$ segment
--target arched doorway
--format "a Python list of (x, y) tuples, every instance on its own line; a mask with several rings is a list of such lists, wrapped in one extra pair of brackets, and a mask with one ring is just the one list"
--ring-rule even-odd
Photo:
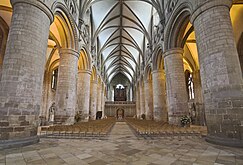
[(117, 120), (124, 120), (124, 109), (119, 109), (121, 108), (117, 109), (117, 113), (116, 114)]

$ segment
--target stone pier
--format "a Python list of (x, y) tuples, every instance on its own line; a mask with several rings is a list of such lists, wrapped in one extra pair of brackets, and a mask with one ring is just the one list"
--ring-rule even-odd
[(78, 73), (77, 91), (77, 100), (78, 104), (77, 111), (79, 111), (81, 115), (81, 120), (84, 121), (88, 121), (89, 117), (89, 113), (90, 97), (90, 85), (91, 71), (85, 70), (79, 70)]
[(165, 64), (166, 82), (167, 97), (168, 107), (168, 119), (170, 124), (180, 125), (180, 118), (185, 115), (188, 115), (188, 102), (187, 104), (188, 98), (186, 88), (185, 77), (183, 65), (183, 50), (180, 48), (177, 48), (166, 51), (164, 55)]
[(233, 2), (229, 0), (213, 0), (206, 3), (197, 9), (191, 17), (191, 21), (194, 25), (199, 54), (200, 67), (203, 93), (205, 105), (206, 121), (208, 129), (208, 133), (207, 140), (210, 142), (227, 145), (236, 146), (243, 146), (243, 129), (242, 125), (243, 121), (243, 83), (241, 69), (233, 33), (229, 10)]
[(50, 24), (53, 20), (53, 14), (41, 1), (31, 0), (10, 0), (13, 7), (13, 11), (11, 23), (2, 69), (2, 75), (0, 87), (0, 149), (3, 148), (16, 147), (33, 143), (38, 142), (37, 132), (38, 122), (38, 116), (40, 111), (42, 96), (43, 79), (48, 37)]
[(140, 90), (139, 88), (140, 92), (140, 116), (143, 114), (145, 114), (145, 99), (144, 86), (144, 82), (140, 81)]
[(166, 107), (166, 98), (165, 93), (166, 95), (165, 82), (165, 74), (163, 70), (156, 70), (152, 72), (153, 80), (153, 103), (154, 115), (154, 119), (157, 121), (162, 121), (167, 122), (168, 120), (168, 113)]
[(153, 118), (153, 93), (152, 80), (147, 80), (144, 82), (145, 98), (145, 109), (146, 119), (148, 120), (152, 120)]
[(90, 110), (89, 115), (90, 113), (90, 118), (91, 120), (95, 120), (96, 119), (97, 105), (97, 81), (95, 80), (91, 80), (90, 96)]
[(59, 53), (60, 53), (60, 61), (58, 78), (56, 94), (56, 104), (57, 108), (55, 112), (55, 117), (54, 122), (58, 124), (73, 124), (74, 122), (74, 117), (76, 112), (77, 94), (76, 87), (77, 89), (77, 81), (78, 67), (78, 63), (79, 53), (76, 51), (72, 49), (66, 49), (62, 48)]

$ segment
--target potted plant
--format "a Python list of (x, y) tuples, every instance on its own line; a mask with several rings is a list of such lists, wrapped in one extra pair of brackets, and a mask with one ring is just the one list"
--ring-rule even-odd
[(78, 123), (81, 119), (81, 115), (79, 111), (75, 114), (74, 120), (75, 118), (76, 123)]
[(186, 127), (184, 126), (189, 126), (191, 122), (191, 118), (189, 116), (185, 115), (180, 118), (181, 126)]

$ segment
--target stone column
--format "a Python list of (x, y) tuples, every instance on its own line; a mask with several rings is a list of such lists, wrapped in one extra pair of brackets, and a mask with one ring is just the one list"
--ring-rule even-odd
[(166, 82), (167, 95), (168, 109), (168, 119), (170, 124), (180, 125), (180, 118), (184, 115), (188, 115), (188, 98), (186, 88), (185, 78), (183, 62), (183, 50), (180, 48), (177, 48), (166, 51), (164, 57), (165, 62)]
[(202, 103), (203, 103), (202, 91), (201, 82), (200, 74), (199, 70), (195, 71), (193, 73), (193, 78), (194, 90), (195, 98), (195, 102)]
[(58, 77), (56, 95), (56, 104), (57, 108), (55, 112), (55, 117), (54, 122), (58, 124), (73, 124), (74, 122), (74, 118), (76, 109), (77, 97), (77, 90), (76, 92), (77, 84), (78, 64), (79, 53), (76, 51), (72, 49), (66, 49), (62, 48), (59, 52), (60, 56), (60, 63), (58, 73)]
[(239, 147), (243, 145), (243, 130), (242, 126), (243, 120), (243, 83), (241, 70), (232, 28), (229, 10), (233, 1), (229, 0), (212, 0), (202, 6), (195, 11), (191, 18), (191, 22), (193, 23), (195, 30), (197, 43), (198, 47), (201, 77), (202, 83), (202, 89), (205, 103), (206, 121), (208, 129), (208, 133), (207, 140), (211, 142)]
[(154, 114), (154, 118), (156, 121), (160, 121), (167, 122), (168, 120), (168, 113), (166, 107), (166, 99), (165, 92), (166, 94), (165, 83), (165, 75), (164, 70), (156, 70), (152, 72), (153, 80), (153, 104)]
[(152, 120), (153, 118), (153, 93), (152, 80), (146, 80), (144, 83), (144, 87), (145, 93), (144, 91), (145, 95), (144, 93), (145, 101), (145, 109), (146, 119), (148, 120)]
[(81, 119), (84, 121), (88, 121), (89, 117), (89, 113), (90, 95), (90, 85), (91, 71), (85, 70), (79, 70), (78, 73), (77, 91), (77, 97), (78, 107), (77, 111), (79, 111), (81, 115), (82, 113)]
[(105, 114), (104, 115), (105, 109), (104, 111), (105, 107), (105, 88), (103, 84), (102, 88), (103, 86), (102, 91), (102, 97), (101, 101), (102, 101), (101, 105), (102, 109), (101, 107), (102, 111), (102, 118), (103, 118)]
[(140, 108), (140, 87), (141, 86), (137, 85), (136, 90), (136, 115), (138, 119), (141, 117)]
[(114, 88), (109, 85), (108, 88), (108, 101), (112, 101), (112, 88)]
[(102, 83), (100, 82), (98, 82), (97, 89), (97, 105), (96, 110), (97, 108), (96, 113), (98, 111), (102, 111), (102, 104), (101, 106), (102, 102)]
[(197, 70), (193, 72), (193, 76), (194, 92), (195, 96), (194, 101), (194, 107), (191, 108), (195, 110), (195, 124), (200, 125), (205, 125), (205, 117), (204, 112), (203, 99), (202, 92), (201, 79), (199, 70)]
[(97, 98), (97, 81), (95, 80), (91, 80), (90, 96), (90, 118), (91, 120), (95, 120), (96, 118)]
[(42, 2), (34, 0), (10, 0), (13, 7), (13, 11), (11, 23), (2, 70), (2, 77), (0, 87), (0, 149), (12, 147), (16, 147), (31, 144), (39, 141), (37, 136), (38, 118), (40, 111), (42, 96), (43, 79), (48, 37), (50, 24), (53, 20), (53, 16), (50, 10)]
[(144, 89), (144, 82), (140, 81), (140, 116), (143, 114), (145, 114), (145, 104)]

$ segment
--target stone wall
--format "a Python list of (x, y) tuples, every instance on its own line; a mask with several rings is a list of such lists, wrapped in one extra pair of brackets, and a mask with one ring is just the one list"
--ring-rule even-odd
[(105, 115), (108, 117), (116, 117), (117, 113), (117, 110), (120, 109), (124, 110), (124, 117), (134, 117), (136, 114), (136, 106), (135, 102), (133, 103), (128, 103), (130, 102), (126, 103), (124, 101), (124, 104), (112, 102), (106, 102), (105, 107)]

